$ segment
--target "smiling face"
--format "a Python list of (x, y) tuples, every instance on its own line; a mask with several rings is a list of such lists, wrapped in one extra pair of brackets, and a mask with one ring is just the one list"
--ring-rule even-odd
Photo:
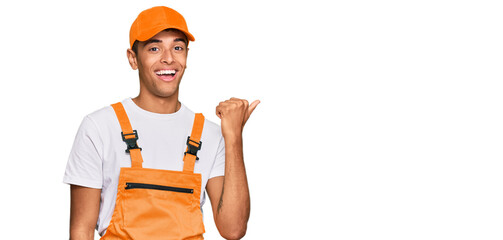
[(140, 85), (140, 96), (151, 98), (173, 98), (178, 99), (178, 93), (179, 85), (185, 69), (188, 51), (187, 44), (187, 38), (182, 32), (173, 29), (170, 29), (159, 32), (158, 34), (146, 41), (138, 43), (136, 52), (128, 48), (128, 59), (132, 68), (139, 71)]

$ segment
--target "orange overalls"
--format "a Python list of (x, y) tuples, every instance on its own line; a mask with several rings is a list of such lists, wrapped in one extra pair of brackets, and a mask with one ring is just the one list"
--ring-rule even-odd
[(141, 151), (136, 142), (138, 135), (132, 128), (127, 115), (121, 103), (111, 104), (121, 125), (123, 141), (127, 143), (127, 151), (131, 158), (131, 168), (121, 168), (119, 177), (117, 197), (112, 218), (105, 235), (100, 239), (107, 240), (131, 239), (138, 240), (158, 240), (203, 239), (204, 228), (200, 206), (201, 182), (201, 174), (194, 173), (194, 166), (197, 159), (196, 155), (202, 144), (200, 141), (205, 117), (199, 113), (195, 115), (191, 136), (187, 140), (187, 149), (185, 153), (183, 171), (176, 171), (142, 168), (142, 161)]

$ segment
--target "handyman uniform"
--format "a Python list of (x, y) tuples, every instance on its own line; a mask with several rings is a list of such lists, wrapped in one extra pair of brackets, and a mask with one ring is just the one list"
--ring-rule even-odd
[[(172, 114), (158, 114), (146, 111), (136, 106), (130, 98), (122, 102), (102, 109), (87, 116), (83, 121), (77, 134), (67, 166), (64, 179), (66, 183), (102, 189), (99, 215), (97, 228), (103, 239), (138, 239), (142, 240), (171, 239), (201, 239), (204, 228), (202, 222), (202, 213), (200, 208), (205, 200), (204, 189), (209, 178), (224, 175), (224, 161), (225, 153), (223, 137), (219, 126), (204, 119), (203, 115), (195, 114), (182, 104), (180, 110)], [(194, 37), (188, 30), (184, 17), (176, 11), (167, 7), (159, 6), (142, 11), (131, 25), (129, 39), (131, 50), (136, 41), (146, 41), (165, 29), (176, 29), (184, 33), (189, 41), (195, 41)]]
[[(102, 189), (100, 210), (97, 229), (100, 235), (104, 234), (112, 219), (113, 214), (115, 219), (118, 214), (114, 213), (117, 193), (118, 189), (124, 193), (118, 195), (135, 194), (132, 201), (144, 201), (137, 196), (145, 195), (157, 205), (160, 198), (181, 198), (189, 202), (192, 209), (187, 210), (192, 214), (197, 214), (194, 207), (198, 208), (204, 204), (205, 198), (204, 189), (209, 178), (223, 176), (225, 164), (225, 151), (223, 138), (219, 126), (205, 119), (203, 125), (200, 139), (201, 149), (197, 151), (198, 160), (194, 161), (194, 174), (200, 174), (200, 188), (188, 187), (180, 183), (194, 181), (192, 176), (184, 179), (184, 175), (192, 167), (184, 164), (185, 153), (189, 150), (187, 146), (187, 137), (191, 136), (196, 115), (183, 104), (177, 112), (170, 114), (159, 114), (146, 111), (138, 107), (130, 98), (121, 101), (133, 131), (136, 130), (138, 137), (137, 144), (141, 151), (142, 162), (140, 167), (146, 171), (140, 171), (132, 167), (130, 153), (126, 153), (127, 146), (121, 134), (123, 132), (116, 113), (110, 105), (85, 117), (77, 134), (68, 162), (64, 179), (64, 183)], [(128, 222), (127, 209), (121, 217), (122, 224), (132, 226)], [(127, 175), (132, 178), (124, 177), (120, 180), (119, 175), (126, 169), (130, 169)], [(198, 195), (197, 191), (201, 193), (199, 202), (195, 202), (190, 196)], [(173, 174), (158, 173), (157, 170), (171, 170)], [(141, 181), (130, 181), (137, 174)], [(139, 203), (143, 209), (147, 203)], [(167, 237), (161, 239), (171, 239)]]

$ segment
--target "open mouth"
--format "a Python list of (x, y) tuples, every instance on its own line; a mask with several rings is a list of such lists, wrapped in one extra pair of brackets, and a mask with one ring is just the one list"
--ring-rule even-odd
[(166, 81), (172, 81), (175, 77), (177, 71), (175, 70), (169, 69), (171, 70), (160, 70), (155, 72), (155, 73), (161, 80)]

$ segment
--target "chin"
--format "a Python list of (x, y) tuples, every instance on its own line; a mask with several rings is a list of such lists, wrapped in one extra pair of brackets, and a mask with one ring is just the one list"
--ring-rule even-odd
[(158, 91), (156, 95), (159, 97), (166, 98), (172, 97), (176, 95), (177, 91)]

